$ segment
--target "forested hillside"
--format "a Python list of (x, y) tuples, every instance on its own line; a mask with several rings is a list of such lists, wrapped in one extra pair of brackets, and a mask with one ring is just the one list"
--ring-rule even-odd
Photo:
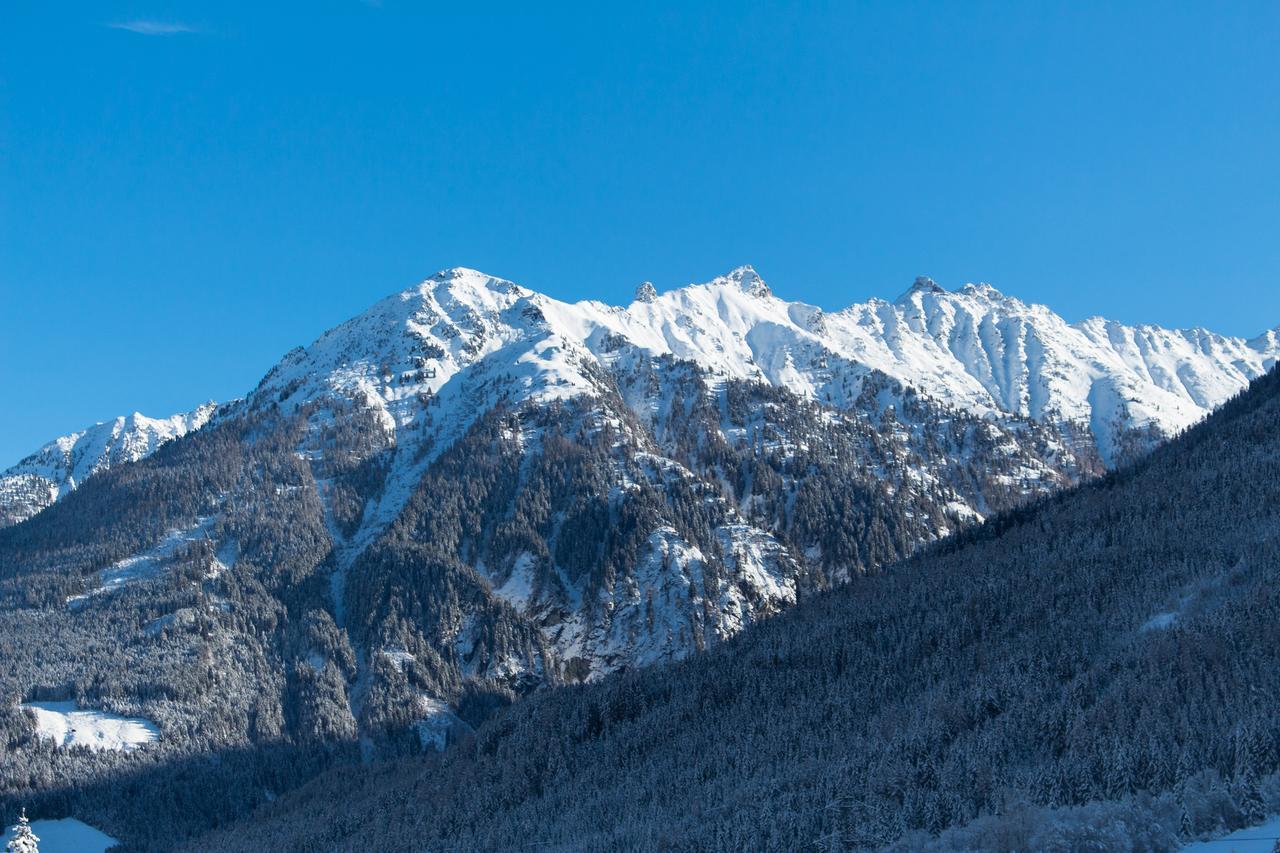
[(1021, 849), (1108, 849), (1173, 850), (1179, 838), (1242, 825), (1279, 806), (1273, 778), (1280, 763), (1280, 377), (1274, 370), (1206, 421), (1129, 469), (963, 533), (882, 574), (856, 578), (689, 660), (541, 693), (502, 712), (444, 755), (325, 777), (191, 850), (464, 850), (481, 849), (620, 850), (859, 849), (886, 845)]

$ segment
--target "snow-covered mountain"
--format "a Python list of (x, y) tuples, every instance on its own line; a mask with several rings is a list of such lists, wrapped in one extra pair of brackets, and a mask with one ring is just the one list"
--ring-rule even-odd
[(214, 413), (217, 404), (209, 402), (190, 412), (156, 420), (135, 412), (50, 441), (35, 452), (0, 474), (0, 527), (16, 524), (34, 515), (67, 494), (95, 473), (120, 463), (135, 461), (150, 455), (163, 444), (202, 426)]
[[(0, 530), (0, 634), (10, 638), (0, 692), (23, 701), (76, 701), (76, 708), (153, 721), (161, 734), (148, 750), (233, 754), (247, 744), (296, 744), (306, 757), (357, 748), (366, 757), (440, 747), (502, 705), (538, 688), (690, 656), (855, 575), (877, 572), (973, 522), (1091, 478), (1189, 424), (1275, 362), (1280, 345), (1276, 332), (1251, 340), (1091, 321), (1075, 324), (979, 285), (949, 293), (923, 279), (901, 297), (831, 312), (777, 298), (750, 267), (664, 294), (641, 284), (632, 304), (566, 303), (473, 270), (442, 271), (287, 354), (245, 398), (160, 422), (134, 416), (56, 441), (3, 476), (11, 525)], [(16, 765), (32, 778), (54, 778), (33, 734)], [(0, 706), (0, 729), (34, 732), (33, 721), (10, 718)]]
[[(516, 453), (525, 476), (553, 433), (584, 441), (607, 425), (622, 448), (596, 475), (617, 490), (644, 484), (669, 493), (675, 486), (723, 482), (736, 475), (714, 453), (769, 453), (781, 460), (838, 440), (869, 482), (883, 482), (887, 501), (923, 500), (898, 511), (895, 535), (923, 542), (1016, 501), (1082, 479), (1188, 426), (1273, 364), (1280, 349), (1274, 332), (1248, 342), (1199, 330), (1182, 332), (1090, 320), (1072, 325), (1043, 306), (1025, 304), (986, 285), (968, 285), (953, 294), (922, 278), (894, 302), (875, 300), (834, 312), (777, 298), (751, 267), (662, 294), (644, 282), (628, 307), (589, 301), (569, 304), (470, 269), (444, 270), (287, 355), (233, 413), (277, 410), (306, 418), (311, 426), (300, 450), (312, 463), (337, 557), (332, 587), (341, 623), (348, 574), (379, 538), (426, 536), (397, 524), (431, 468), (495, 410), (517, 412), (502, 441), (466, 452)], [(833, 578), (877, 565), (898, 549), (870, 557), (865, 541), (853, 562), (833, 556), (841, 545), (797, 540), (795, 517), (761, 512), (763, 496), (751, 486), (721, 486), (717, 525), (701, 544), (669, 525), (654, 524), (634, 563), (620, 577), (569, 578), (552, 554), (516, 549), (493, 553), (486, 542), (457, 543), (495, 596), (536, 622), (561, 663), (575, 659), (588, 674), (685, 654), (797, 600), (797, 588), (819, 568)], [(353, 495), (333, 466), (332, 430), (354, 412), (364, 421), (359, 458), (380, 458), (377, 486)], [(483, 674), (541, 672), (539, 662), (489, 659)], [(712, 574), (728, 572), (722, 598), (699, 594), (709, 562)], [(464, 624), (454, 639), (459, 650), (475, 645)], [(963, 480), (961, 467), (982, 470), (985, 481)], [(553, 523), (542, 547), (554, 549), (559, 530)]]
[(1125, 432), (1150, 428), (1164, 438), (1190, 426), (1275, 363), (1280, 350), (1279, 328), (1249, 340), (1220, 335), (1203, 329), (1169, 330), (1153, 325), (1128, 326), (1096, 316), (1072, 325), (1043, 305), (1029, 305), (986, 284), (968, 285), (949, 293), (928, 279), (920, 279), (893, 304), (873, 300), (833, 315), (833, 338), (856, 359), (879, 368), (912, 386), (973, 411), (994, 410), (1019, 414), (1047, 422), (1070, 420), (1089, 424), (1108, 463), (1121, 462), (1120, 441)]
[[(474, 270), (451, 269), (388, 299), (288, 356), (264, 380), (263, 388), (296, 402), (334, 393), (369, 403), (389, 432), (416, 421), (422, 395), (439, 394), (450, 400), (466, 385), (465, 405), (450, 405), (445, 443), (488, 407), (473, 388), (498, 375), (539, 400), (571, 397), (594, 387), (580, 364), (611, 365), (624, 341), (632, 353), (692, 361), (710, 377), (768, 383), (837, 409), (858, 396), (867, 377), (876, 371), (947, 405), (982, 416), (1016, 415), (1049, 424), (1071, 423), (1090, 428), (1103, 461), (1110, 466), (1189, 426), (1274, 364), (1280, 354), (1280, 326), (1249, 340), (1221, 335), (1203, 329), (1169, 330), (1153, 325), (1128, 326), (1098, 317), (1071, 324), (1045, 306), (1025, 303), (986, 284), (967, 284), (953, 293), (922, 277), (893, 302), (875, 299), (834, 312), (777, 298), (750, 265), (705, 283), (660, 294), (645, 281), (628, 307), (593, 302), (564, 303)], [(50, 504), (98, 469), (144, 457), (166, 442), (202, 425), (216, 409), (212, 402), (187, 413), (156, 420), (137, 413), (56, 439), (0, 475), (0, 524), (14, 524)]]

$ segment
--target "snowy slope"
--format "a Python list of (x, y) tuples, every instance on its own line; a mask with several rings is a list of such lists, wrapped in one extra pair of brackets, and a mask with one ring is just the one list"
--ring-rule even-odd
[(41, 853), (103, 853), (120, 843), (118, 840), (83, 822), (73, 818), (31, 821), (30, 827), (38, 839)]
[(151, 454), (163, 444), (200, 427), (210, 419), (216, 408), (215, 403), (207, 403), (190, 412), (156, 420), (135, 412), (53, 440), (0, 475), (0, 527), (23, 521), (66, 495), (93, 474), (117, 464), (138, 460)]
[(1183, 853), (1271, 853), (1280, 839), (1280, 817), (1273, 817), (1261, 824), (1236, 831), (1217, 839), (1191, 843), (1182, 848)]
[[(614, 369), (620, 341), (647, 355), (692, 360), (710, 376), (763, 381), (835, 407), (846, 406), (874, 370), (948, 405), (979, 414), (1010, 415), (1089, 426), (1108, 465), (1123, 462), (1125, 434), (1146, 431), (1154, 438), (1167, 437), (1189, 426), (1275, 363), (1280, 353), (1280, 326), (1248, 340), (1197, 329), (1169, 330), (1150, 325), (1128, 326), (1096, 317), (1072, 325), (1043, 305), (1029, 305), (981, 283), (950, 292), (923, 277), (893, 302), (877, 299), (833, 312), (777, 298), (751, 267), (745, 266), (705, 284), (691, 285), (661, 294), (644, 282), (628, 307), (593, 302), (564, 303), (474, 270), (450, 269), (392, 297), (285, 357), (265, 378), (254, 399), (299, 404), (334, 397), (372, 407), (391, 445), (428, 438), (440, 449), (499, 399), (561, 399), (597, 388), (583, 363)], [(155, 420), (136, 413), (56, 439), (0, 475), (0, 525), (17, 523), (50, 504), (99, 469), (148, 456), (160, 445), (204, 424), (215, 411), (212, 402), (185, 414)], [(421, 428), (428, 403), (435, 408), (434, 425), (424, 433)], [(397, 510), (394, 500), (380, 514), (390, 518)]]

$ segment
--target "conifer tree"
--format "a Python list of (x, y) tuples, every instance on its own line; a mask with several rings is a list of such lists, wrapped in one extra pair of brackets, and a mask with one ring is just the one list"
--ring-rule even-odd
[(12, 828), (13, 836), (8, 842), (6, 846), (7, 853), (38, 853), (38, 845), (39, 839), (32, 830), (24, 809), (21, 814), (18, 823)]

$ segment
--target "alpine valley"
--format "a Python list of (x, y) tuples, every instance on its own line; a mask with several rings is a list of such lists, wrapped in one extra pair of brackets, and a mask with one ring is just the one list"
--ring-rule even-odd
[(1280, 327), (1249, 339), (1092, 319), (1076, 323), (980, 284), (949, 291), (923, 278), (892, 302), (875, 299), (836, 312), (778, 298), (749, 266), (709, 282), (660, 294), (645, 282), (630, 305), (569, 304), (469, 269), (443, 271), (285, 355), (244, 398), (156, 421), (136, 414), (53, 441), (0, 476), (0, 802), (83, 819), (137, 850), (165, 850), (337, 767), (412, 756), (466, 740), (495, 712), (532, 693), (687, 658), (801, 602), (883, 569), (992, 516), (1008, 517), (1054, 493), (1133, 466), (1271, 369), (1280, 357)]

